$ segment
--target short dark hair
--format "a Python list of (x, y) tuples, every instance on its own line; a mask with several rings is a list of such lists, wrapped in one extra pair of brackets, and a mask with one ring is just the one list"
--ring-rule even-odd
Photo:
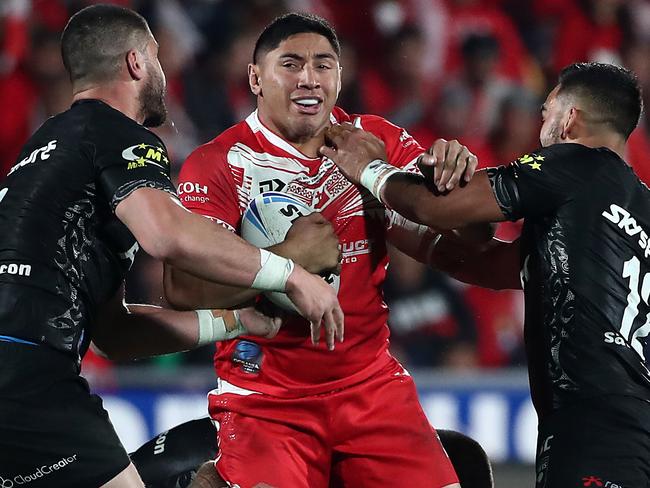
[(559, 76), (559, 86), (558, 94), (571, 94), (585, 101), (602, 122), (609, 124), (616, 132), (622, 135), (627, 139), (638, 123), (643, 105), (641, 89), (634, 73), (627, 69), (609, 64), (593, 63), (575, 63), (564, 68)]
[(339, 58), (341, 53), (340, 44), (337, 35), (334, 29), (327, 20), (316, 15), (300, 13), (288, 13), (274, 19), (263, 31), (257, 39), (253, 53), (253, 63), (257, 64), (260, 56), (265, 53), (277, 48), (280, 43), (292, 35), (303, 33), (315, 33), (321, 35), (327, 39)]
[(144, 49), (149, 38), (150, 32), (147, 22), (142, 16), (131, 10), (113, 5), (94, 5), (82, 9), (70, 18), (63, 32), (61, 40), (61, 51), (64, 65), (72, 82), (85, 81), (105, 81), (114, 78), (126, 53), (133, 48)]

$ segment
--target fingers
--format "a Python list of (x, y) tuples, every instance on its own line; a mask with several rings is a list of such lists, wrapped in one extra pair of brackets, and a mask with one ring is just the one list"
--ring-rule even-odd
[(435, 157), (434, 169), (433, 182), (435, 186), (439, 186), (438, 185), (442, 171), (442, 166), (444, 166), (444, 162), (446, 157), (448, 143), (445, 139), (440, 139), (435, 141), (433, 146), (429, 150), (430, 154), (431, 154)]
[(337, 302), (332, 312), (334, 323), (336, 330), (336, 335), (338, 336), (339, 342), (344, 342), (344, 315), (342, 310)]
[(459, 157), (462, 147), (458, 141), (455, 140), (448, 142), (446, 154), (441, 170), (439, 179), (436, 183), (439, 191), (443, 191), (447, 190), (447, 185), (455, 169), (459, 163)]
[(423, 169), (433, 165), (433, 182), (437, 189), (442, 192), (451, 190), (457, 186), (462, 179), (466, 182), (470, 181), (474, 174), (478, 165), (478, 160), (474, 154), (470, 152), (468, 148), (456, 140), (448, 141), (439, 138), (428, 151), (420, 157), (419, 163)]
[(335, 149), (331, 147), (324, 145), (320, 147), (319, 152), (321, 155), (329, 159), (334, 160), (335, 160), (336, 153), (337, 154)]
[(478, 166), (478, 160), (476, 156), (472, 153), (470, 153), (468, 160), (467, 168), (465, 172), (464, 180), (467, 182), (471, 180), (475, 173)]
[(313, 345), (318, 345), (320, 340), (321, 330), (321, 325), (322, 319), (317, 319), (319, 320), (310, 320), (311, 341)]
[(330, 351), (334, 350), (335, 344), (335, 337), (337, 333), (336, 327), (333, 316), (332, 311), (327, 311), (324, 316), (325, 332), (326, 343), (327, 347)]

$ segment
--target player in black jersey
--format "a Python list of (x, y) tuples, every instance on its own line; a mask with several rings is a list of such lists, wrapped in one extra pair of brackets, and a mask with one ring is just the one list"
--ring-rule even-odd
[(640, 88), (633, 74), (623, 68), (597, 63), (583, 63), (567, 66), (542, 107), (541, 149), (523, 156), (508, 166), (479, 171), (470, 182), (455, 189), (472, 154), (457, 142), (437, 141), (420, 164), (434, 173), (427, 178), (398, 172), (386, 162), (381, 141), (349, 125), (330, 129), (331, 146), (321, 148), (353, 182), (360, 182), (384, 203), (409, 219), (443, 230), (476, 223), (524, 219), (522, 236), (511, 244), (495, 240), (481, 249), (464, 248), (448, 234), (438, 243), (432, 263), (463, 280), (495, 288), (524, 288), (526, 305), (525, 334), (532, 398), (539, 417), (537, 488), (606, 487), (640, 488), (650, 486), (650, 377), (643, 351), (650, 329), (650, 191), (623, 160), (627, 138), (636, 127), (642, 107)]
[[(123, 307), (120, 287), (140, 245), (153, 256), (203, 278), (231, 285), (287, 292), (317, 330), (324, 318), (327, 343), (333, 344), (335, 335), (342, 332), (342, 315), (332, 288), (288, 259), (250, 246), (228, 231), (182, 209), (169, 176), (169, 163), (164, 143), (144, 127), (163, 122), (165, 79), (157, 58), (157, 44), (142, 16), (117, 6), (98, 5), (79, 11), (69, 22), (62, 36), (62, 56), (73, 85), (74, 103), (69, 110), (47, 120), (28, 141), (0, 188), (0, 486), (131, 487), (143, 485), (114, 431), (99, 398), (89, 393), (88, 385), (79, 375), (79, 362), (91, 341), (116, 356), (137, 356), (165, 352), (238, 335), (253, 326), (257, 334), (273, 333), (278, 324), (255, 318), (245, 324), (231, 313), (215, 316), (211, 311), (179, 312), (141, 306)], [(338, 265), (338, 253), (333, 252), (332, 267)]]
[[(210, 417), (206, 417), (186, 422), (160, 434), (143, 445), (131, 455), (131, 459), (137, 468), (147, 488), (188, 488), (197, 475), (200, 467), (205, 462), (216, 458), (218, 451), (216, 430)], [(494, 488), (490, 462), (484, 450), (476, 441), (458, 432), (438, 429), (437, 433), (454, 467), (463, 488)], [(220, 483), (215, 479), (213, 466), (209, 466), (200, 471), (206, 486), (225, 486), (225, 482)]]

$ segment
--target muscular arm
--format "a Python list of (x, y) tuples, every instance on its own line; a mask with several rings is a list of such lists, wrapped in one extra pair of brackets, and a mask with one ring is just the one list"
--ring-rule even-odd
[(492, 289), (521, 289), (521, 282), (519, 278), (520, 257), (519, 250), (519, 239), (512, 242), (505, 242), (494, 238), (483, 244), (469, 244), (460, 240), (453, 234), (445, 233), (431, 254), (428, 264), (446, 273), (461, 282)]
[(142, 188), (135, 191), (117, 206), (116, 215), (129, 229), (146, 252), (152, 256), (201, 278), (215, 282), (245, 287), (251, 286), (260, 267), (260, 251), (225, 229), (214, 224), (206, 218), (193, 214), (174, 201), (167, 193), (154, 189)]
[[(331, 225), (321, 214), (314, 212), (295, 221), (287, 233), (284, 241), (268, 248), (271, 252), (292, 260), (313, 274), (337, 273), (340, 266), (340, 252), (338, 248), (338, 240)], [(259, 291), (221, 285), (202, 280), (171, 266), (166, 266), (164, 280), (166, 297), (174, 307), (180, 309), (211, 308), (226, 308), (243, 305), (257, 295)]]
[(123, 290), (121, 289), (116, 295), (101, 308), (93, 332), (93, 343), (112, 360), (129, 360), (191, 349), (197, 346), (199, 335), (198, 317), (194, 311), (180, 312), (149, 305), (124, 305), (123, 300)]

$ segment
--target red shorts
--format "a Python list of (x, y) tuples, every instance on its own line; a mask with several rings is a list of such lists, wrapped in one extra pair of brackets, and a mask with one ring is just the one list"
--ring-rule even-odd
[(294, 399), (279, 398), (252, 392), (221, 382), (220, 387), (209, 394), (209, 413), (217, 423), (220, 452), (215, 467), (223, 479), (242, 488), (264, 487), (283, 488), (319, 488), (352, 486), (356, 488), (407, 485), (413, 488), (441, 488), (459, 481), (435, 431), (426, 418), (419, 404), (413, 379), (397, 364), (392, 364), (376, 375), (356, 385), (329, 393)]

